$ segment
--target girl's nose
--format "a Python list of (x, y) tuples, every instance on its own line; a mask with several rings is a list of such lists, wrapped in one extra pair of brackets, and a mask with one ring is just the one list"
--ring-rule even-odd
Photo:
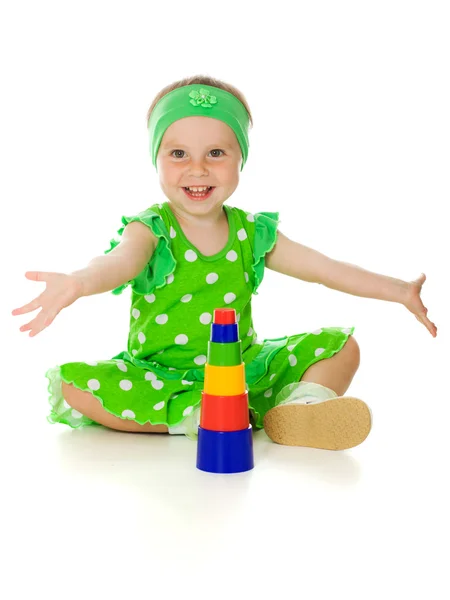
[(199, 161), (192, 160), (190, 167), (190, 173), (195, 176), (196, 175), (203, 175), (208, 173), (207, 166), (201, 160)]

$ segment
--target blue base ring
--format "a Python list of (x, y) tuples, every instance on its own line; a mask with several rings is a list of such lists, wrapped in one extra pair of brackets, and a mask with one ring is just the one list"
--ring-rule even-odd
[(204, 471), (215, 473), (236, 473), (250, 470), (254, 468), (252, 428), (250, 424), (247, 429), (224, 432), (207, 430), (199, 426), (198, 431), (197, 468)]

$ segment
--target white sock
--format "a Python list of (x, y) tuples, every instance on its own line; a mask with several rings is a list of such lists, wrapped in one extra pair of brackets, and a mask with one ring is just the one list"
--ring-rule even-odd
[(337, 397), (337, 394), (331, 389), (316, 383), (299, 381), (301, 382), (295, 382), (284, 387), (278, 394), (276, 398), (276, 406), (287, 404), (308, 404), (320, 402), (332, 398)]
[(200, 422), (200, 405), (190, 413), (181, 423), (176, 426), (168, 428), (168, 433), (172, 435), (186, 435), (188, 438), (196, 440), (198, 436), (198, 429)]

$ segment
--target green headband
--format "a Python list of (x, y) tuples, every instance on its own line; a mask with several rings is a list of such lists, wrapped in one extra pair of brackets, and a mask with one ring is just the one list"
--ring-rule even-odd
[(160, 144), (163, 136), (168, 127), (174, 122), (185, 117), (196, 116), (204, 116), (221, 120), (231, 127), (235, 134), (241, 148), (242, 156), (241, 172), (247, 159), (249, 144), (248, 136), (249, 116), (245, 107), (233, 94), (216, 87), (204, 85), (195, 84), (177, 88), (164, 96), (156, 104), (151, 114), (148, 125), (148, 129), (150, 144), (150, 151), (153, 165), (157, 168), (156, 160)]

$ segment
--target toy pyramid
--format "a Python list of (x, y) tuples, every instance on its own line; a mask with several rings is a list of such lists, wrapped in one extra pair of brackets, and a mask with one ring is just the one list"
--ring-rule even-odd
[(202, 394), (200, 420), (200, 425), (198, 431), (197, 468), (204, 471), (216, 473), (234, 473), (251, 470), (254, 466), (253, 453), (252, 427), (249, 421), (248, 393), (246, 389), (245, 372), (245, 365), (242, 360), (241, 342), (238, 335), (238, 328), (235, 309), (215, 309), (205, 368), (204, 390)]

